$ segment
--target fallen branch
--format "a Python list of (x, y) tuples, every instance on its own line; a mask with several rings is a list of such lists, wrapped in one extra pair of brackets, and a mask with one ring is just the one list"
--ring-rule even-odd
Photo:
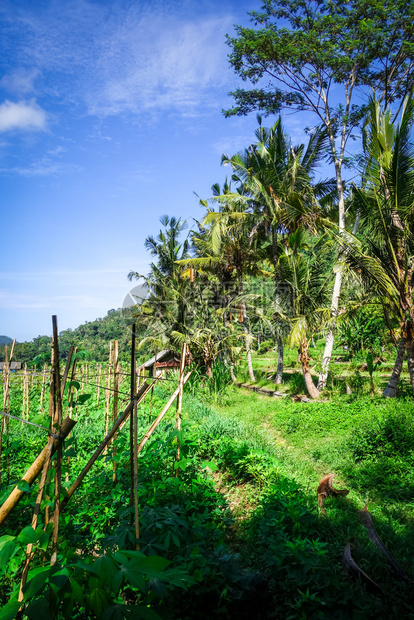
[(382, 590), (379, 585), (374, 582), (356, 563), (353, 558), (351, 552), (351, 543), (349, 543), (345, 546), (344, 553), (342, 559), (342, 565), (345, 572), (348, 576), (354, 577), (358, 577), (375, 593), (382, 593)]
[(325, 516), (326, 512), (324, 506), (324, 501), (326, 497), (336, 497), (340, 496), (344, 497), (349, 494), (349, 490), (345, 489), (341, 490), (334, 489), (332, 485), (332, 481), (334, 477), (334, 474), (328, 474), (320, 480), (317, 490), (318, 496), (318, 504), (321, 510), (321, 514)]
[(368, 510), (368, 501), (362, 510), (358, 510), (358, 516), (361, 522), (367, 530), (368, 536), (372, 542), (376, 545), (388, 562), (398, 576), (405, 581), (410, 581), (410, 580), (404, 570), (400, 568), (393, 556), (386, 548), (376, 531), (369, 511)]

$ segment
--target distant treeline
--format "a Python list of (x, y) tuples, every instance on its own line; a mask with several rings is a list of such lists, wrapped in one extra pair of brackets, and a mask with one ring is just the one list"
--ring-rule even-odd
[[(128, 360), (130, 356), (131, 328), (134, 313), (133, 309), (119, 309), (117, 310), (110, 310), (104, 318), (99, 318), (91, 322), (86, 322), (75, 329), (68, 329), (59, 333), (59, 350), (61, 359), (66, 359), (71, 345), (75, 345), (80, 349), (88, 351), (92, 360), (107, 361), (110, 341), (119, 340), (120, 359)], [(36, 356), (45, 353), (50, 353), (52, 337), (46, 336), (39, 336), (28, 342), (16, 342), (13, 359), (30, 364)], [(0, 336), (0, 361), (4, 361), (4, 348), (6, 344), (10, 348), (12, 338), (5, 336)], [(137, 325), (137, 338), (142, 337), (146, 329)], [(141, 353), (145, 356), (145, 348)]]

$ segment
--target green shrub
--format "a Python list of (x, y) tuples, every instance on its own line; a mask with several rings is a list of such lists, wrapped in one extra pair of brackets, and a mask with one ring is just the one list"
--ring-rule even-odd
[(272, 350), (274, 346), (274, 342), (270, 340), (267, 340), (260, 344), (260, 350), (258, 353), (261, 355), (263, 355), (267, 353), (271, 350)]
[(394, 412), (390, 411), (380, 417), (373, 417), (365, 421), (361, 427), (354, 429), (347, 443), (355, 459), (360, 460), (370, 457), (378, 457), (382, 455), (392, 456), (393, 455), (408, 455), (414, 448), (414, 423), (411, 417), (402, 412)]

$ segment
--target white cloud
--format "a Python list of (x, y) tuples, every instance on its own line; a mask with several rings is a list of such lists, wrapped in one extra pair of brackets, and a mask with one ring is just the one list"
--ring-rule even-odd
[[(161, 0), (147, 5), (143, 3), (93, 4), (85, 0), (75, 0), (69, 3), (52, 3), (42, 11), (20, 13), (18, 18), (10, 17), (17, 45), (14, 50), (17, 64), (33, 67), (33, 75), (40, 74), (45, 85), (44, 92), (76, 104), (83, 103), (90, 114), (102, 117), (128, 112), (153, 114), (167, 110), (188, 117), (197, 116), (219, 107), (226, 92), (234, 81), (227, 59), (228, 50), (225, 44), (225, 34), (231, 31), (234, 19), (226, 9), (198, 15), (192, 3), (172, 3)], [(24, 73), (20, 72), (22, 83)]]
[(0, 86), (14, 93), (21, 95), (26, 95), (34, 91), (34, 81), (39, 73), (37, 69), (33, 69), (29, 70), (20, 68), (9, 74), (3, 76), (0, 82)]
[(127, 110), (134, 112), (174, 109), (182, 114), (201, 113), (200, 107), (214, 108), (218, 103), (211, 93), (212, 86), (217, 90), (225, 85), (227, 77), (224, 35), (230, 24), (228, 19), (207, 18), (191, 23), (164, 19), (144, 18), (131, 23), (120, 25), (116, 30), (106, 34), (110, 38), (99, 41), (100, 54), (93, 88), (86, 91), (86, 99), (90, 112), (99, 115), (115, 114)]
[(64, 164), (56, 163), (46, 157), (32, 163), (26, 167), (21, 166), (9, 167), (0, 167), (0, 175), (7, 176), (14, 175), (26, 177), (42, 177), (65, 174), (80, 171), (80, 167), (74, 164)]
[(0, 132), (4, 132), (17, 129), (26, 130), (46, 130), (46, 113), (34, 100), (28, 101), (21, 101), (16, 103), (7, 100), (0, 105)]

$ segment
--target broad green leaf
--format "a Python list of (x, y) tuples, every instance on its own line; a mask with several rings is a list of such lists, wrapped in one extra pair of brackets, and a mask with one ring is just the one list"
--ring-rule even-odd
[(0, 620), (13, 620), (15, 617), (21, 605), (21, 603), (16, 601), (12, 601), (3, 606), (0, 611)]
[(117, 571), (114, 561), (107, 555), (103, 555), (96, 560), (94, 564), (94, 567), (100, 579), (110, 585)]
[(64, 458), (71, 457), (76, 457), (77, 455), (76, 450), (75, 452), (74, 448), (70, 447), (64, 452), (63, 456)]
[(76, 402), (76, 405), (83, 405), (86, 401), (90, 399), (92, 395), (90, 394), (81, 394), (83, 395), (79, 395)]
[(30, 526), (26, 526), (20, 533), (17, 538), (18, 541), (24, 543), (22, 544), (36, 543), (43, 534), (42, 528), (37, 528), (36, 531)]
[(97, 572), (94, 567), (82, 561), (79, 561), (72, 565), (73, 566), (78, 569), (89, 572), (97, 576)]
[(124, 618), (134, 620), (132, 619), (153, 620), (161, 620), (161, 617), (151, 609), (140, 605), (113, 605), (104, 610), (101, 616), (100, 620), (123, 620)]
[(138, 591), (145, 592), (145, 580), (143, 576), (143, 571), (129, 566), (129, 564), (121, 565), (120, 569), (125, 579), (128, 583), (134, 587), (138, 588)]
[(73, 596), (77, 603), (82, 604), (83, 602), (84, 596), (82, 588), (76, 580), (72, 578), (70, 582), (71, 587)]
[(7, 565), (10, 559), (16, 548), (16, 544), (12, 541), (8, 541), (1, 547), (0, 552), (0, 570), (1, 572), (2, 568), (7, 569)]
[(64, 571), (60, 571), (60, 572), (50, 577), (50, 583), (54, 585), (58, 591), (64, 587), (69, 580), (69, 576), (67, 570), (65, 569)]
[(127, 606), (123, 606), (122, 612), (124, 616), (124, 618), (128, 619), (157, 620), (161, 620), (160, 616), (150, 608), (139, 605), (133, 606), (132, 604)]
[(18, 491), (26, 492), (30, 491), (30, 486), (28, 482), (24, 480), (22, 480), (18, 483), (17, 488), (20, 490)]
[(51, 571), (50, 567), (45, 567), (42, 572), (37, 573), (34, 577), (30, 579), (26, 585), (23, 590), (24, 594), (24, 599), (30, 599), (32, 598), (41, 591), (50, 575)]
[(186, 589), (187, 586), (194, 583), (195, 581), (186, 571), (179, 569), (169, 569), (164, 571), (159, 575), (159, 579), (167, 583)]
[(0, 538), (0, 549), (8, 542), (9, 542), (15, 539), (17, 537), (9, 535), (5, 535), (1, 537)]
[(86, 599), (87, 605), (98, 617), (102, 614), (102, 612), (108, 605), (108, 601), (107, 597), (105, 593), (101, 588), (97, 587), (98, 588), (94, 588)]
[(49, 602), (46, 597), (42, 597), (34, 600), (35, 601), (30, 602), (24, 613), (29, 619), (34, 620), (38, 620), (40, 619), (45, 620), (49, 620), (50, 616), (49, 607)]

